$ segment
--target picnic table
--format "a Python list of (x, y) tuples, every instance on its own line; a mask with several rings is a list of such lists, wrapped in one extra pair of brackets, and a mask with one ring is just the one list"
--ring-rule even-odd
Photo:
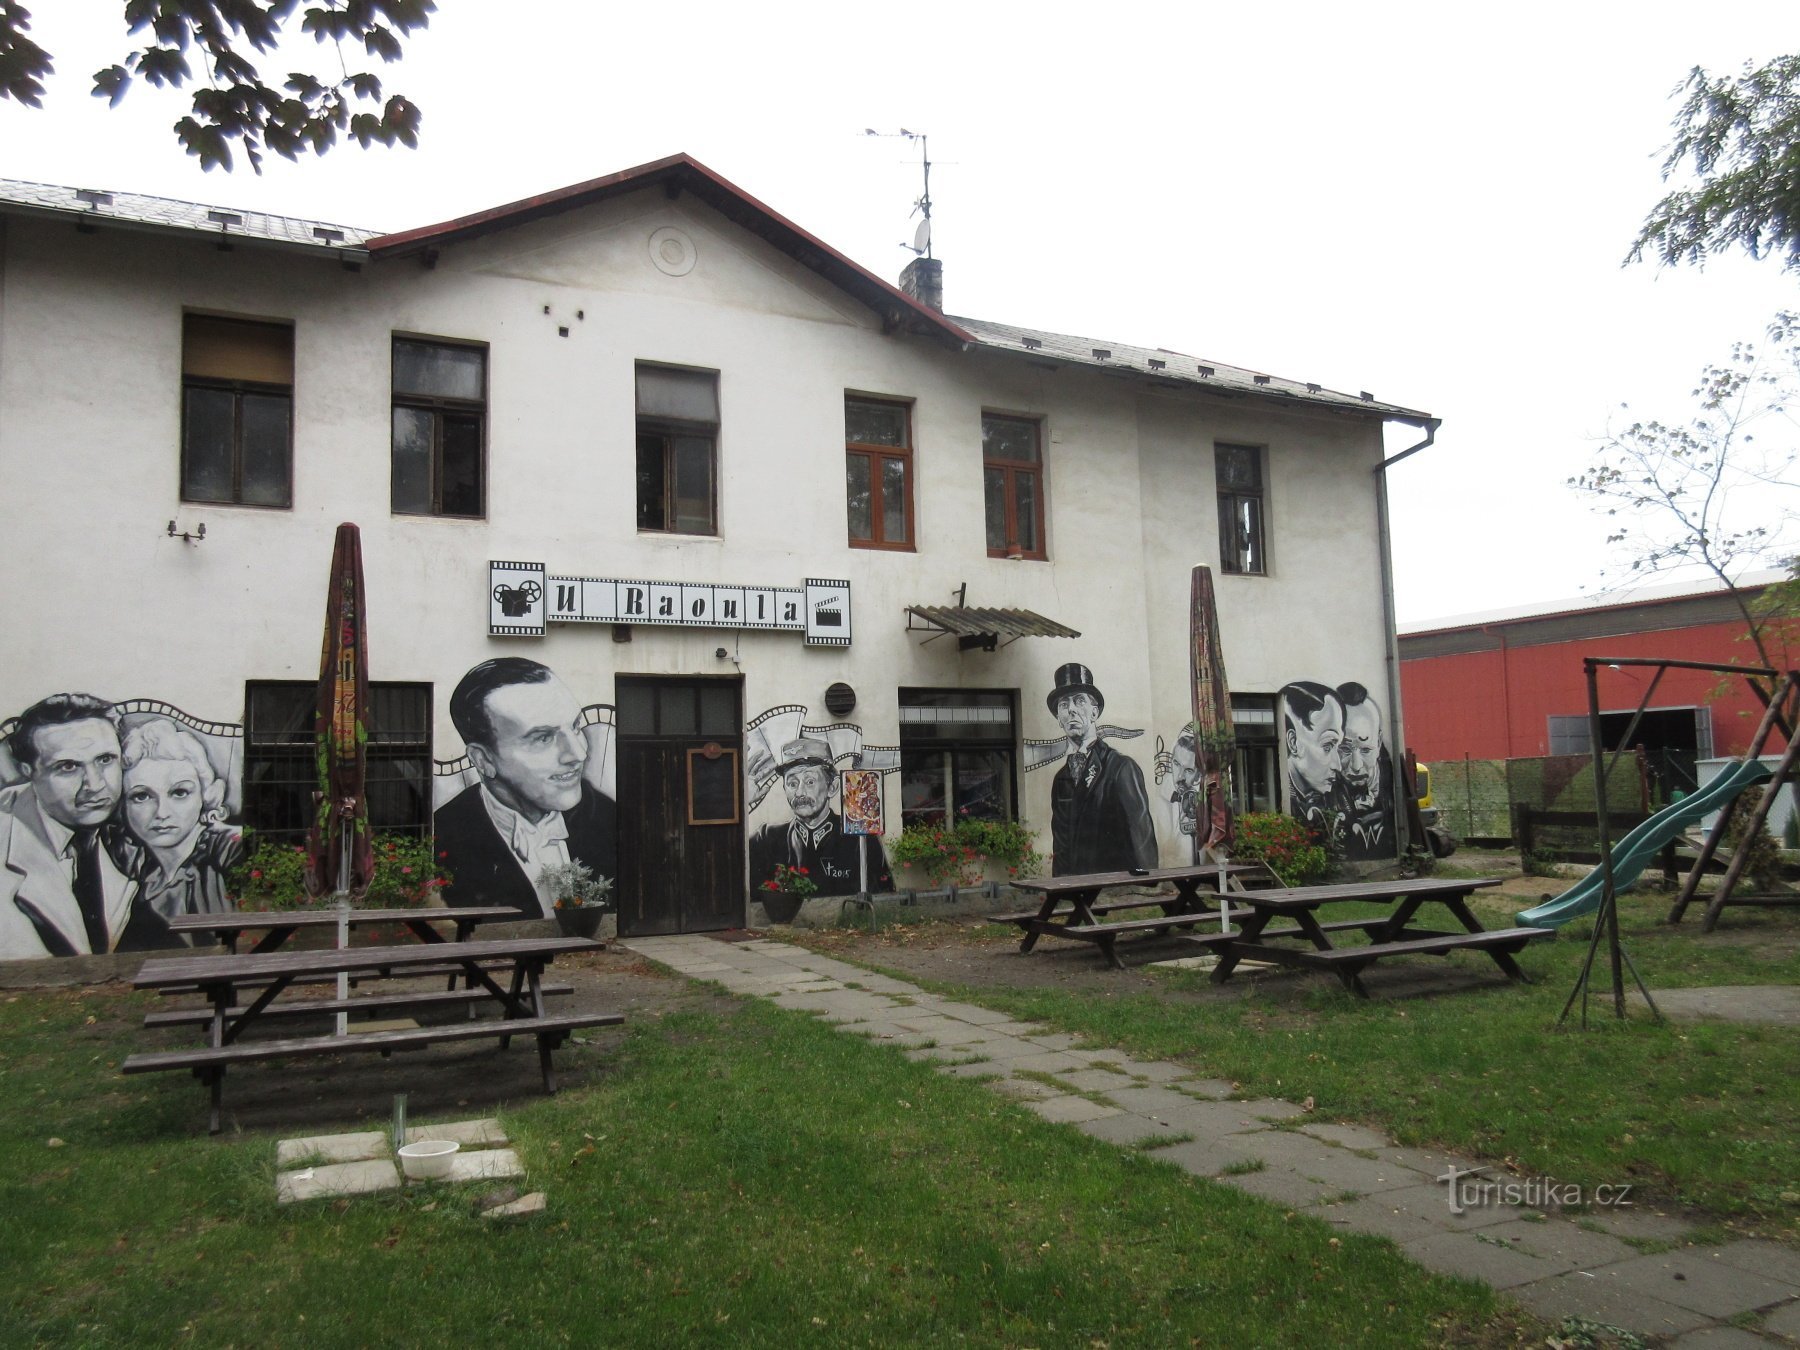
[[(207, 997), (206, 1044), (201, 1048), (133, 1054), (121, 1066), (128, 1073), (190, 1068), (210, 1090), (210, 1131), (220, 1132), (225, 1070), (234, 1063), (357, 1051), (391, 1052), (439, 1042), (493, 1037), (504, 1050), (514, 1036), (535, 1036), (546, 1093), (556, 1091), (551, 1053), (575, 1028), (622, 1023), (620, 1014), (582, 1013), (551, 1015), (545, 1009), (542, 973), (557, 955), (603, 950), (605, 944), (591, 939), (556, 937), (394, 945), (146, 959), (134, 980), (134, 987), (168, 993), (200, 991)], [(243, 1035), (280, 1011), (330, 1011), (323, 1001), (278, 1003), (279, 996), (296, 981), (339, 975), (390, 976), (440, 969), (447, 963), (459, 968), (468, 981), (468, 990), (409, 993), (353, 1001), (359, 1005), (407, 1006), (486, 996), (499, 1004), (501, 1018), (403, 1029), (247, 1041)], [(239, 1007), (238, 995), (252, 991), (255, 998)]]
[[(1028, 954), (1042, 935), (1097, 944), (1115, 969), (1124, 969), (1113, 947), (1120, 935), (1190, 930), (1214, 919), (1222, 925), (1219, 934), (1188, 934), (1195, 940), (1209, 945), (1235, 936), (1229, 925), (1236, 912), (1212, 907), (1222, 888), (1234, 878), (1265, 873), (1260, 863), (1206, 863), (1142, 871), (1023, 878), (1012, 883), (1016, 890), (1038, 893), (1042, 898), (1037, 910), (990, 916), (994, 922), (1013, 923), (1025, 932), (1018, 950)], [(1102, 901), (1102, 893), (1129, 887), (1140, 888), (1163, 883), (1173, 884), (1174, 891)], [(1152, 907), (1161, 908), (1160, 916), (1133, 920), (1105, 920), (1102, 916), (1116, 911)]]
[(168, 920), (169, 929), (180, 934), (210, 933), (213, 940), (235, 954), (242, 934), (261, 930), (262, 935), (250, 950), (256, 953), (277, 950), (301, 928), (334, 928), (341, 920), (351, 927), (385, 924), (404, 925), (422, 942), (440, 942), (446, 939), (431, 925), (454, 921), (456, 942), (465, 941), (479, 924), (488, 921), (522, 920), (531, 917), (509, 906), (362, 909), (325, 908), (296, 911), (244, 911), (210, 914), (179, 915)]
[[(1427, 878), (1241, 892), (1232, 897), (1240, 906), (1241, 931), (1230, 941), (1217, 946), (1218, 963), (1210, 974), (1213, 983), (1224, 983), (1244, 959), (1334, 973), (1357, 997), (1368, 997), (1359, 975), (1369, 964), (1390, 956), (1413, 954), (1445, 955), (1457, 949), (1484, 950), (1509, 979), (1524, 982), (1526, 977), (1512, 956), (1532, 941), (1554, 937), (1554, 930), (1534, 928), (1485, 929), (1468, 907), (1467, 899), (1477, 889), (1498, 885), (1499, 879), (1437, 879)], [(1393, 903), (1391, 914), (1321, 924), (1317, 915), (1324, 906), (1346, 902)], [(1427, 902), (1443, 906), (1461, 927), (1457, 930), (1433, 929), (1414, 924), (1415, 915)], [(1365, 933), (1367, 943), (1336, 946), (1334, 935)], [(1302, 938), (1309, 946), (1279, 946), (1276, 940)], [(1292, 926), (1273, 930), (1267, 926), (1277, 918), (1292, 920)]]

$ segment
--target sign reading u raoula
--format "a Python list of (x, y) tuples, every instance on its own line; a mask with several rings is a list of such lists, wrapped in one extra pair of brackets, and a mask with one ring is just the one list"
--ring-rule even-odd
[(767, 587), (629, 579), (546, 575), (545, 564), (513, 561), (489, 561), (489, 634), (493, 636), (544, 636), (546, 623), (597, 623), (794, 632), (802, 634), (807, 645), (846, 647), (852, 642), (850, 581), (807, 578), (802, 587)]

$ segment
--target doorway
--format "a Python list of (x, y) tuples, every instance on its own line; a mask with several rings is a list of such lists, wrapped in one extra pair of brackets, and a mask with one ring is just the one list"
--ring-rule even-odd
[(621, 937), (716, 931), (742, 926), (745, 916), (741, 682), (738, 678), (619, 677), (616, 685), (619, 835), (618, 922)]

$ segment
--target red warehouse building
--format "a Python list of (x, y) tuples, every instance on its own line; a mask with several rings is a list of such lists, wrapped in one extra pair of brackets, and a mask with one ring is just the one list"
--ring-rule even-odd
[[(1424, 763), (1586, 753), (1590, 749), (1584, 657), (1632, 657), (1753, 665), (1758, 663), (1732, 595), (1722, 590), (1685, 589), (1640, 595), (1624, 602), (1567, 603), (1440, 621), (1401, 632), (1398, 639), (1407, 742)], [(1653, 773), (1670, 788), (1693, 789), (1695, 761), (1744, 754), (1764, 709), (1743, 679), (1670, 668), (1658, 683), (1632, 743), (1643, 747)], [(1630, 666), (1599, 671), (1602, 731), (1609, 749), (1616, 747), (1656, 671)], [(1747, 580), (1757, 595), (1782, 574), (1765, 572)], [(1780, 753), (1779, 736), (1764, 753)]]

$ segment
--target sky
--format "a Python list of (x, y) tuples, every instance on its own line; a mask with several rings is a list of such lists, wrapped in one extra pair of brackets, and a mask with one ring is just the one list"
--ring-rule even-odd
[[(1626, 572), (1605, 524), (1568, 487), (1609, 429), (1644, 415), (1685, 422), (1697, 373), (1800, 301), (1800, 279), (1773, 263), (1725, 255), (1700, 268), (1620, 264), (1655, 200), (1679, 82), (1695, 64), (1723, 74), (1795, 49), (1792, 4), (1522, 1), (1500, 8), (1405, 3), (1076, 7), (989, 0), (874, 7), (833, 3), (616, 5), (587, 0), (448, 0), (383, 78), (424, 110), (419, 150), (339, 147), (322, 159), (203, 173), (173, 139), (184, 96), (137, 86), (115, 110), (89, 95), (89, 75), (128, 50), (113, 2), (39, 0), (32, 34), (57, 60), (42, 111), (0, 101), (0, 177), (133, 192), (389, 230), (432, 223), (684, 151), (890, 281), (909, 258), (920, 179), (917, 143), (864, 131), (929, 133), (935, 239), (950, 313), (1177, 351), (1394, 402), (1444, 419), (1435, 444), (1390, 470), (1397, 610), (1401, 624), (1607, 592)], [(264, 73), (335, 68), (336, 55), (305, 40), (264, 61)], [(1793, 494), (1771, 488), (1744, 509), (1793, 516)], [(1416, 428), (1391, 426), (1390, 453), (1415, 443)]]

